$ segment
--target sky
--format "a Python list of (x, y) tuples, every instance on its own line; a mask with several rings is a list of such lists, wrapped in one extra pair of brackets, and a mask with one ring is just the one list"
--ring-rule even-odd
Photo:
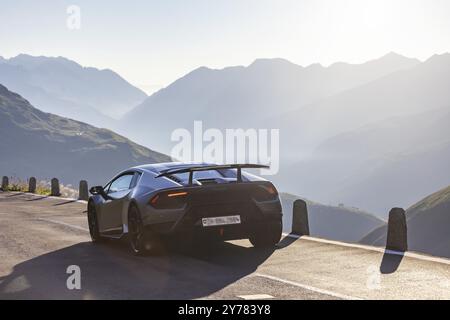
[[(169, 84), (192, 70), (201, 66), (216, 68), (238, 65), (248, 65), (258, 58), (284, 58), (300, 65), (319, 63), (326, 66), (336, 62), (362, 63), (393, 51), (408, 56), (425, 60), (434, 54), (450, 52), (450, 1), (446, 0), (166, 0), (155, 1), (54, 0), (0, 0), (0, 56), (8, 58), (21, 53), (50, 56), (64, 56), (86, 66), (113, 69), (130, 82), (150, 93)], [(80, 28), (73, 28), (74, 11), (67, 12), (71, 5), (79, 7)]]

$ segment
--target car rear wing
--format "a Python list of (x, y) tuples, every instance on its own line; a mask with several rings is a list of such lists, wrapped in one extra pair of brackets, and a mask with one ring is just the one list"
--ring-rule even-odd
[(242, 182), (242, 169), (269, 169), (270, 167), (266, 165), (254, 164), (228, 164), (226, 165), (216, 165), (198, 166), (178, 168), (171, 169), (165, 170), (159, 173), (155, 178), (170, 176), (174, 174), (189, 173), (189, 185), (193, 185), (193, 173), (199, 171), (223, 170), (224, 169), (237, 169), (237, 182)]

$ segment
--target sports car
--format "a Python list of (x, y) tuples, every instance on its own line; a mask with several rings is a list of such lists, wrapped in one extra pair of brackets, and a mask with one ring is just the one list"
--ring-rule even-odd
[(87, 213), (90, 233), (93, 242), (97, 242), (110, 238), (114, 239), (127, 238), (132, 252), (138, 254), (154, 251), (165, 238), (172, 238), (181, 243), (188, 243), (193, 245), (198, 241), (224, 241), (242, 239), (248, 239), (256, 247), (273, 247), (280, 241), (282, 230), (282, 208), (277, 190), (271, 182), (241, 169), (269, 168), (267, 166), (251, 164), (240, 164), (218, 165), (203, 163), (174, 163), (144, 164), (119, 173), (104, 186), (91, 187)]

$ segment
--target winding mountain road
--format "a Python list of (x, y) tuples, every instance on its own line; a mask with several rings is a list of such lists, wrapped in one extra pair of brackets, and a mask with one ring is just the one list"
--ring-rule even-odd
[[(412, 254), (389, 253), (380, 248), (365, 247), (311, 238), (285, 237), (275, 250), (256, 250), (246, 241), (227, 242), (186, 254), (170, 249), (158, 256), (138, 257), (132, 255), (125, 244), (119, 241), (113, 241), (103, 244), (91, 244), (89, 235), (86, 216), (86, 204), (78, 201), (19, 193), (0, 192), (0, 299), (251, 299), (255, 298), (290, 299), (450, 299), (450, 260)], [(67, 283), (68, 277), (67, 268), (72, 265), (79, 266), (81, 273), (81, 289), (68, 290)]]

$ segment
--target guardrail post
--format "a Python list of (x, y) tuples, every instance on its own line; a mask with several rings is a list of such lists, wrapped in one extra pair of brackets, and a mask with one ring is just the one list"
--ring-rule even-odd
[(310, 235), (308, 215), (307, 205), (305, 201), (303, 200), (296, 200), (293, 205), (293, 213), (292, 230), (292, 234), (300, 235), (300, 236), (304, 235), (308, 236)]
[(89, 198), (88, 185), (87, 181), (83, 180), (79, 182), (79, 195), (78, 200), (83, 200), (87, 201)]
[(3, 176), (2, 181), (2, 182), (1, 186), (3, 191), (7, 191), (9, 183), (9, 178), (7, 176)]
[(54, 177), (51, 181), (51, 196), (60, 196), (60, 189), (59, 180), (55, 178)]
[(35, 193), (36, 191), (36, 179), (35, 177), (31, 177), (29, 180), (29, 185), (28, 192), (31, 193)]
[(386, 249), (404, 252), (408, 250), (407, 237), (407, 227), (405, 210), (401, 208), (392, 208), (389, 214), (388, 229)]

